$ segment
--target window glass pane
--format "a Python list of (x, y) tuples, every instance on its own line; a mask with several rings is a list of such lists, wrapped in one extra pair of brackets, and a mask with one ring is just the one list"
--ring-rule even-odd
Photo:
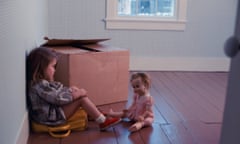
[(175, 0), (118, 0), (118, 15), (121, 16), (152, 16), (169, 17), (173, 17), (175, 13)]

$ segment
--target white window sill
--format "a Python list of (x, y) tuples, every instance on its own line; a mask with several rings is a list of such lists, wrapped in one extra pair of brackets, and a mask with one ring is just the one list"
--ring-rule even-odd
[(149, 19), (133, 19), (115, 18), (107, 18), (106, 20), (105, 18), (106, 24), (106, 28), (109, 29), (125, 29), (142, 30), (174, 30), (181, 31), (185, 30), (186, 20), (169, 20), (163, 19), (165, 20)]

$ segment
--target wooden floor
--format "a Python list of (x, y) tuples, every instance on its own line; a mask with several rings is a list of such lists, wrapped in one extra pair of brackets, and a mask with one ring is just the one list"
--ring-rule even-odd
[[(218, 144), (220, 136), (226, 89), (227, 85), (228, 73), (220, 72), (148, 72), (152, 78), (152, 83), (151, 94), (154, 98), (155, 102), (154, 109), (155, 117), (155, 121), (152, 127), (145, 128), (132, 134), (127, 131), (130, 124), (126, 121), (119, 124), (105, 132), (99, 132), (97, 123), (89, 122), (89, 126), (86, 131), (78, 132), (73, 132), (69, 137), (62, 139), (51, 138), (48, 134), (41, 134), (31, 133), (29, 139), (28, 144), (108, 144)], [(100, 106), (101, 109), (106, 110), (112, 108), (115, 110), (120, 110), (128, 106), (132, 100), (132, 95), (131, 88), (129, 88), (129, 101)]]

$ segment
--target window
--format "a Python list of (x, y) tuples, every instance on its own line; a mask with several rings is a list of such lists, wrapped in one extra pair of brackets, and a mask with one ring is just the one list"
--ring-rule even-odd
[(186, 0), (107, 0), (107, 10), (106, 25), (107, 29), (129, 29), (150, 30), (184, 30), (186, 22)]

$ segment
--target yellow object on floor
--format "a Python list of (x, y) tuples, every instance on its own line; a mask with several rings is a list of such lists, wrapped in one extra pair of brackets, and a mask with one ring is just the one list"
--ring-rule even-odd
[(85, 130), (87, 128), (88, 120), (87, 114), (82, 108), (78, 108), (80, 109), (76, 111), (74, 115), (69, 118), (65, 124), (57, 126), (50, 126), (42, 124), (40, 124), (36, 122), (32, 121), (31, 123), (32, 129), (34, 132), (48, 132), (52, 137), (59, 138), (63, 138), (69, 136), (72, 130), (81, 131)]

